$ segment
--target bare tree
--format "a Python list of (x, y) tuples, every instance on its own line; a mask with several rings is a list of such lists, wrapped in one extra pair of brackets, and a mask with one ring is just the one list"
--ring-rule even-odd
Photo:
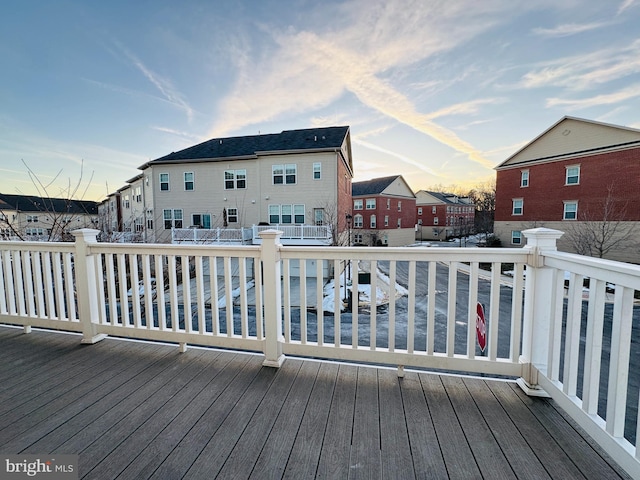
[(496, 186), (495, 178), (475, 187), (469, 191), (467, 195), (475, 206), (476, 210), (475, 215), (475, 226), (476, 232), (485, 234), (485, 237), (493, 231), (495, 212)]
[(577, 220), (567, 231), (567, 236), (577, 254), (603, 258), (614, 249), (625, 249), (637, 245), (636, 237), (637, 223), (628, 221), (627, 207), (629, 202), (621, 198), (616, 198), (614, 184), (607, 186), (607, 194), (601, 201), (593, 203), (593, 208), (588, 206), (581, 211)]

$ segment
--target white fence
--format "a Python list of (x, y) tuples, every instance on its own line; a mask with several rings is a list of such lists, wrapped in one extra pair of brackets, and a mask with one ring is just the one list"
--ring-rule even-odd
[[(640, 477), (639, 453), (636, 444), (639, 370), (631, 368), (638, 362), (638, 326), (632, 322), (639, 309), (634, 303), (640, 289), (640, 267), (556, 252), (555, 241), (562, 233), (546, 229), (526, 230), (528, 244), (522, 249), (370, 248), (281, 246), (277, 230), (263, 231), (261, 246), (113, 244), (96, 243), (94, 230), (76, 230), (76, 244), (11, 242), (0, 243), (0, 322), (57, 329), (83, 332), (83, 343), (93, 343), (108, 335), (176, 342), (184, 348), (188, 343), (264, 352), (266, 365), (280, 366), (287, 354), (518, 377), (520, 385), (530, 394), (549, 394), (633, 476)], [(476, 342), (477, 304), (482, 304), (487, 318), (485, 352)]]

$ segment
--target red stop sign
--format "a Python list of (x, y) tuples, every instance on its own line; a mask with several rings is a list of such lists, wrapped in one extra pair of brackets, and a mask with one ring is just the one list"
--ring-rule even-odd
[(476, 320), (476, 330), (478, 343), (482, 352), (484, 352), (486, 345), (486, 324), (484, 312), (482, 305), (478, 301), (477, 305)]

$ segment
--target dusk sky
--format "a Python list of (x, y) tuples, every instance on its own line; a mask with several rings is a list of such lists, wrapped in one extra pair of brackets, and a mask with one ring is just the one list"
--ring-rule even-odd
[(75, 196), (97, 201), (124, 185), (144, 162), (215, 137), (247, 135), (321, 126), (350, 125), (356, 181), (401, 173), (415, 191), (439, 185), (473, 186), (495, 177), (494, 167), (566, 115), (640, 129), (640, 0), (478, 0), (228, 1), (142, 1), (4, 0), (0, 22), (0, 192), (38, 194), (27, 168), (33, 171), (50, 196), (62, 196), (82, 175), (83, 185)]

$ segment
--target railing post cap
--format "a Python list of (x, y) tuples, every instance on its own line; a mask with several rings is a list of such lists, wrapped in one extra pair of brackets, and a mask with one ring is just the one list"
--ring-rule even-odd
[(98, 234), (100, 233), (100, 230), (87, 228), (82, 228), (75, 230), (71, 231), (71, 234), (77, 239), (81, 237), (82, 238), (86, 240), (89, 239), (96, 239)]
[(527, 245), (548, 249), (556, 249), (556, 241), (564, 235), (564, 232), (558, 230), (541, 227), (524, 230), (522, 232), (527, 239)]
[(260, 232), (259, 231), (259, 236), (264, 239), (279, 239), (283, 233), (284, 232), (279, 230), (273, 229), (268, 229)]

